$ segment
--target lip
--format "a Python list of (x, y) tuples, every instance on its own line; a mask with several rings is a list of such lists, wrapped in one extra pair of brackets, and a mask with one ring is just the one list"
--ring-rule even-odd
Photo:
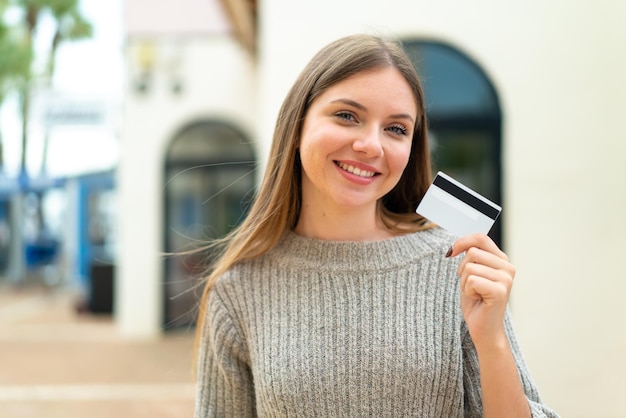
[[(367, 185), (372, 183), (381, 174), (376, 168), (366, 164), (355, 161), (349, 160), (333, 160), (334, 164), (337, 169), (342, 176), (348, 180), (354, 183), (362, 185)], [(345, 170), (338, 165), (341, 164), (350, 165), (363, 171), (367, 171), (375, 173), (372, 177), (362, 177), (349, 172)]]

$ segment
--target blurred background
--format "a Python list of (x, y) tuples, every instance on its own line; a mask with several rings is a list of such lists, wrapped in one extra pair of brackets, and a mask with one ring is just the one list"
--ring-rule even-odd
[(435, 170), (443, 170), (503, 206), (503, 213), (491, 233), (519, 270), (510, 306), (525, 358), (545, 401), (565, 417), (626, 417), (626, 334), (622, 253), (626, 231), (626, 141), (621, 114), (626, 107), (626, 2), (619, 0), (578, 1), (446, 0), (328, 1), (302, 2), (233, 0), (0, 0), (0, 413), (4, 417), (190, 416), (193, 410), (192, 347), (199, 279), (211, 253), (174, 256), (228, 232), (245, 214), (262, 174), (279, 105), (300, 70), (318, 49), (340, 36), (365, 32), (401, 40), (424, 81)]

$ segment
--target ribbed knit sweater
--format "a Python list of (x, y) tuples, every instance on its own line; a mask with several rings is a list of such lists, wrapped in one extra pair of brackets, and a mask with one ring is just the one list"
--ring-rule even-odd
[[(288, 232), (270, 252), (256, 259), (237, 264), (220, 278), (210, 295), (206, 322), (199, 352), (196, 417), (481, 417), (482, 409), (478, 358), (461, 313), (459, 282), (457, 270), (460, 257), (449, 259), (443, 257), (454, 239), (441, 229), (432, 229), (376, 242), (335, 242), (310, 239)], [(507, 312), (505, 325), (524, 389), (535, 417), (553, 417), (558, 416), (542, 404), (535, 386), (523, 361)]]

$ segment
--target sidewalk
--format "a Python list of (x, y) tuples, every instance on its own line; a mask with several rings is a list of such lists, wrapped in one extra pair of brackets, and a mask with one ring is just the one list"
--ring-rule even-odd
[(156, 342), (127, 341), (118, 335), (110, 316), (99, 316), (88, 314), (76, 314), (73, 307), (74, 299), (68, 292), (57, 289), (36, 288), (18, 289), (0, 286), (0, 417), (7, 418), (35, 417), (48, 418), (175, 418), (193, 416), (194, 391), (191, 371), (193, 336), (193, 330), (170, 332)]

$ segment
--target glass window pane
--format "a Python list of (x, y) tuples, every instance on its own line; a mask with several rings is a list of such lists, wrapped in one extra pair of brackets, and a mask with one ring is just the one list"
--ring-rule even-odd
[(444, 44), (429, 42), (405, 42), (404, 46), (411, 57), (415, 66), (419, 73), (425, 90), (425, 96), (428, 113), (435, 117), (458, 115), (474, 115), (479, 116), (492, 115), (499, 112), (499, 105), (494, 91), (491, 84), (481, 69), (464, 55), (458, 51)]

